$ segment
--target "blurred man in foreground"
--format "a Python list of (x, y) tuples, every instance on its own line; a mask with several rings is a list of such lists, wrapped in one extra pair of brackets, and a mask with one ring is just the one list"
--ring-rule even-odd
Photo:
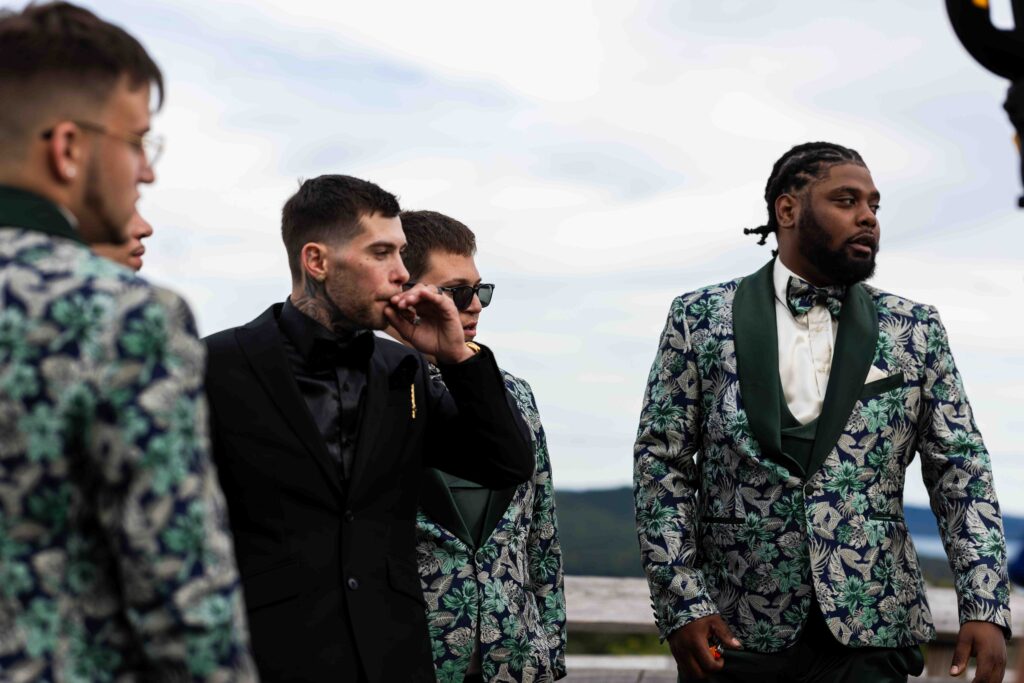
[(0, 294), (0, 678), (6, 681), (254, 680), (237, 575), (223, 502), (209, 457), (202, 380), (203, 352), (184, 301), (157, 289), (90, 252), (87, 243), (123, 243), (141, 183), (151, 183), (157, 147), (149, 133), (151, 85), (162, 95), (162, 75), (136, 39), (80, 7), (58, 2), (0, 14)]

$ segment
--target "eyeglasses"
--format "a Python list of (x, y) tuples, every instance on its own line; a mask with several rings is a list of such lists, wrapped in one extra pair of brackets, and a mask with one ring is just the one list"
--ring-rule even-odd
[[(482, 283), (474, 286), (467, 285), (452, 287), (437, 287), (440, 291), (450, 296), (453, 300), (457, 310), (462, 311), (466, 310), (472, 304), (472, 300), (475, 295), (479, 297), (481, 307), (487, 307), (491, 302), (495, 285)], [(402, 286), (403, 291), (409, 290), (418, 283), (413, 281), (409, 281)]]
[[(80, 128), (120, 140), (134, 147), (143, 154), (147, 164), (151, 168), (155, 166), (162, 154), (164, 147), (164, 137), (153, 133), (147, 133), (141, 136), (130, 132), (120, 133), (108, 130), (105, 126), (85, 121), (72, 120), (72, 122)], [(50, 128), (42, 133), (42, 138), (47, 140), (53, 137), (54, 129)]]

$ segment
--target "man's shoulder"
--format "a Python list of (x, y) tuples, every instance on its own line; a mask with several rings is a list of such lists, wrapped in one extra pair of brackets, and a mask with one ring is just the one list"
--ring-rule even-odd
[(915, 301), (906, 297), (886, 291), (865, 283), (859, 284), (868, 295), (875, 307), (880, 319), (885, 318), (909, 318), (922, 323), (937, 314), (937, 309), (932, 305)]
[(530, 384), (524, 379), (513, 374), (502, 368), (498, 368), (502, 377), (506, 388), (511, 391), (521, 393), (532, 397), (533, 393)]
[(500, 370), (506, 389), (519, 407), (520, 411), (526, 419), (528, 423), (539, 422), (536, 399), (529, 383), (524, 379), (510, 373), (503, 369)]
[(232, 327), (211, 334), (204, 337), (202, 341), (205, 343), (211, 354), (223, 350), (228, 347), (234, 348), (237, 344), (235, 334), (241, 327)]
[(375, 334), (374, 348), (375, 352), (381, 355), (385, 360), (401, 362), (405, 357), (413, 357), (418, 359), (422, 357), (419, 352), (384, 334)]
[(688, 324), (693, 324), (699, 320), (709, 321), (713, 319), (717, 321), (726, 320), (730, 317), (724, 312), (731, 307), (737, 288), (744, 277), (739, 277), (731, 280), (704, 286), (676, 296), (670, 304), (670, 318), (677, 324), (687, 319)]
[(0, 230), (0, 265), (7, 273), (8, 296), (23, 300), (26, 310), (44, 311), (44, 316), (53, 316), (62, 320), (77, 314), (94, 316), (104, 314), (120, 317), (149, 317), (162, 316), (166, 323), (185, 319), (192, 325), (191, 312), (183, 299), (172, 291), (152, 284), (128, 268), (96, 255), (88, 247), (69, 239), (27, 230)]
[(704, 286), (698, 288), (682, 294), (676, 297), (676, 301), (688, 306), (701, 301), (709, 300), (715, 298), (726, 298), (731, 299), (744, 276), (730, 280)]
[(401, 376), (411, 376), (419, 372), (421, 368), (427, 367), (431, 375), (436, 381), (440, 381), (440, 370), (430, 364), (420, 352), (399, 342), (384, 334), (376, 334), (374, 342), (374, 355), (389, 373), (401, 368), (402, 372)]
[(23, 279), (34, 276), (40, 280), (40, 291), (55, 287), (63, 290), (74, 289), (78, 282), (83, 289), (90, 287), (113, 293), (120, 288), (149, 285), (128, 268), (96, 255), (85, 245), (67, 238), (30, 230), (14, 229), (2, 229), (0, 233), (0, 263), (15, 277)]
[(206, 336), (202, 339), (211, 354), (226, 351), (234, 353), (238, 346), (237, 334), (241, 331), (250, 331), (255, 332), (266, 326), (273, 324), (276, 329), (276, 318), (280, 311), (281, 303), (273, 304), (255, 318), (243, 324), (224, 329)]

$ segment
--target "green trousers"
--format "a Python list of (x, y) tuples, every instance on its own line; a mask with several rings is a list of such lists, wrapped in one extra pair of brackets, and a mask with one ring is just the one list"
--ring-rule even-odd
[(924, 659), (918, 646), (899, 648), (853, 648), (844, 646), (833, 637), (815, 604), (799, 640), (794, 646), (777, 653), (758, 653), (741, 650), (724, 650), (724, 669), (706, 680), (716, 683), (841, 683), (906, 683), (909, 675), (920, 676), (924, 667)]

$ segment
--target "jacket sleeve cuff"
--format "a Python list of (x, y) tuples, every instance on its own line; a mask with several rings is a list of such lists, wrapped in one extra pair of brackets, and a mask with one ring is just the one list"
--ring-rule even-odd
[(652, 583), (651, 588), (655, 618), (661, 640), (665, 640), (678, 629), (696, 620), (719, 613), (717, 606), (710, 598), (707, 592), (703, 576), (699, 570), (687, 568), (676, 568), (673, 579), (669, 584), (659, 586)]

